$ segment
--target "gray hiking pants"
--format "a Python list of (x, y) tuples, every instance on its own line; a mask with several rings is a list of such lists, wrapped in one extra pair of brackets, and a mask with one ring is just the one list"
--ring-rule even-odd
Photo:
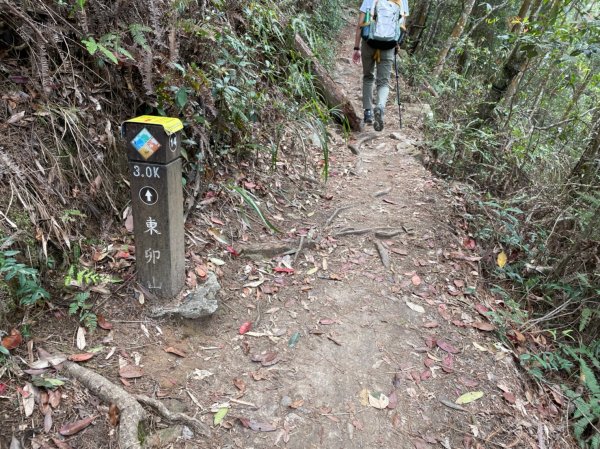
[(374, 61), (374, 56), (377, 50), (372, 48), (362, 39), (361, 46), (361, 53), (363, 72), (363, 109), (373, 109), (373, 85), (376, 84), (376, 105), (384, 109), (386, 104), (389, 91), (389, 80), (392, 68), (394, 57), (394, 48), (387, 50), (379, 50), (380, 54), (380, 58), (379, 62)]

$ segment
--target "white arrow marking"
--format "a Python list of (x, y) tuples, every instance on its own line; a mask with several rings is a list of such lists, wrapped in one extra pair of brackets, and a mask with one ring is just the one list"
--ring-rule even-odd
[(147, 202), (152, 202), (152, 194), (150, 190), (147, 190), (145, 194)]

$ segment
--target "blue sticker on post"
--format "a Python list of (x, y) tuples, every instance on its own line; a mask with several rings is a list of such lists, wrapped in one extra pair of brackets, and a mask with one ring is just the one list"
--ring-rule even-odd
[(161, 145), (150, 133), (147, 128), (144, 128), (135, 136), (131, 143), (135, 149), (139, 152), (142, 157), (146, 160), (152, 156), (159, 149)]

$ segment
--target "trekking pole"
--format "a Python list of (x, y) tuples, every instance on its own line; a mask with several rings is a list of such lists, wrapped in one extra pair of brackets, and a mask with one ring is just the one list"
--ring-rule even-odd
[(400, 128), (402, 128), (402, 118), (401, 105), (400, 94), (399, 81), (399, 77), (397, 59), (397, 48), (395, 51), (394, 57), (394, 61), (396, 80), (396, 85), (397, 99), (399, 111), (399, 120)]

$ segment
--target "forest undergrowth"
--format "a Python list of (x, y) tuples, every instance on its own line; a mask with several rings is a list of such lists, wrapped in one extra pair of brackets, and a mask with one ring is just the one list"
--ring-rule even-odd
[(438, 175), (462, 181), (473, 242), (488, 255), (487, 280), (499, 303), (505, 306), (501, 320), (515, 327), (505, 338), (530, 342), (530, 351), (520, 356), (523, 368), (540, 382), (559, 381), (572, 404), (573, 431), (581, 447), (600, 448), (600, 390), (598, 386), (600, 362), (600, 221), (600, 174), (598, 162), (600, 157), (599, 60), (599, 8), (591, 1), (466, 2), (455, 5), (455, 21), (444, 21), (442, 13), (448, 10), (438, 2), (423, 2), (416, 9), (406, 48), (411, 55), (411, 79), (434, 106), (435, 116), (428, 125), (428, 164)]

